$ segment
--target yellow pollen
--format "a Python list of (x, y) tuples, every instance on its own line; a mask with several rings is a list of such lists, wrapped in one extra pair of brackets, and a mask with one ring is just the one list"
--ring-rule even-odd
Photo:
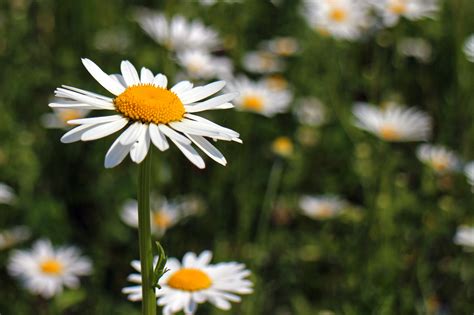
[(407, 10), (407, 5), (400, 1), (393, 1), (395, 2), (390, 5), (389, 10), (393, 13), (399, 15), (404, 14)]
[(285, 56), (289, 56), (296, 52), (297, 48), (297, 44), (294, 40), (287, 38), (283, 38), (285, 39), (280, 39), (276, 44), (276, 51), (281, 55)]
[(286, 79), (283, 76), (279, 75), (271, 75), (265, 79), (265, 83), (266, 82), (268, 87), (275, 90), (283, 90), (287, 87), (288, 83)]
[(171, 226), (172, 221), (170, 217), (165, 213), (162, 211), (157, 211), (152, 214), (152, 220), (153, 224), (162, 229), (165, 229)]
[(318, 210), (317, 216), (323, 218), (327, 218), (331, 217), (334, 213), (333, 208), (330, 204), (324, 204), (320, 206)]
[(59, 262), (57, 260), (51, 259), (47, 259), (49, 260), (46, 260), (40, 264), (40, 268), (42, 272), (47, 274), (54, 275), (58, 275), (62, 273), (63, 269), (63, 265)]
[(346, 10), (339, 8), (334, 8), (330, 13), (329, 15), (332, 20), (336, 22), (342, 22), (346, 20), (348, 15)]
[(186, 291), (194, 291), (203, 290), (208, 288), (213, 284), (209, 276), (201, 270), (192, 268), (183, 268), (174, 273), (169, 279), (167, 283), (172, 288), (181, 290)]
[(432, 166), (436, 171), (441, 172), (445, 171), (448, 167), (449, 163), (446, 159), (437, 159), (432, 161)]
[(263, 102), (262, 97), (249, 95), (250, 96), (245, 96), (243, 100), (243, 106), (244, 108), (256, 111), (261, 111), (263, 107)]
[(379, 134), (382, 139), (389, 141), (395, 141), (400, 139), (400, 135), (399, 133), (393, 126), (389, 125), (385, 125), (380, 128)]
[(57, 115), (61, 122), (65, 124), (70, 120), (82, 118), (82, 114), (80, 111), (73, 109), (64, 109), (60, 111), (58, 111)]
[(291, 140), (287, 137), (279, 137), (273, 141), (272, 148), (274, 153), (284, 157), (290, 157), (293, 152), (293, 144)]
[(135, 121), (140, 121), (144, 123), (165, 124), (175, 121), (181, 120), (185, 112), (184, 106), (176, 94), (166, 89), (156, 87), (150, 84), (142, 84), (129, 87), (121, 94), (114, 99), (114, 103), (116, 110), (124, 116)]

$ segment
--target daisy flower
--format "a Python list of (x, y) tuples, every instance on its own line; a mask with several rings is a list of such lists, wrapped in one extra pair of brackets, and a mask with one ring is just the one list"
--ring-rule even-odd
[(40, 295), (45, 298), (50, 298), (62, 292), (64, 287), (75, 288), (79, 287), (79, 281), (78, 277), (90, 274), (92, 269), (90, 260), (81, 256), (79, 250), (74, 247), (62, 247), (55, 250), (49, 240), (39, 240), (33, 246), (32, 251), (18, 250), (13, 252), (9, 260), (8, 266), (8, 270), (11, 275), (20, 279), (24, 286), (32, 293)]
[(195, 50), (187, 50), (176, 53), (177, 63), (184, 68), (186, 72), (191, 78), (196, 79), (227, 78), (231, 77), (233, 70), (232, 62), (227, 57), (216, 57), (206, 51), (193, 49)]
[(371, 19), (368, 13), (368, 8), (364, 1), (358, 0), (305, 0), (305, 9), (303, 13), (307, 21), (313, 29), (323, 33), (326, 33), (338, 39), (353, 40), (360, 38), (364, 30), (367, 29), (371, 22)]
[(431, 60), (432, 52), (432, 48), (430, 43), (426, 40), (422, 38), (402, 38), (397, 44), (397, 49), (398, 53), (406, 57), (412, 57), (416, 59), (421, 62), (426, 63)]
[(288, 89), (289, 85), (288, 81), (280, 74), (274, 74), (263, 77), (262, 80), (269, 89), (276, 91), (280, 91)]
[(418, 20), (423, 18), (432, 17), (438, 11), (439, 7), (436, 0), (369, 0), (370, 4), (378, 11), (382, 18), (385, 25), (390, 27), (398, 23), (399, 19), (403, 17), (412, 20)]
[(283, 136), (281, 136), (277, 138), (272, 142), (272, 150), (275, 154), (284, 158), (288, 158), (292, 155), (294, 151), (294, 147), (293, 143), (289, 137)]
[(264, 42), (261, 45), (263, 49), (270, 51), (270, 52), (279, 56), (286, 57), (294, 55), (299, 52), (299, 46), (298, 42), (295, 38), (291, 37), (276, 37), (272, 39)]
[(163, 14), (144, 9), (137, 11), (135, 18), (145, 32), (154, 40), (161, 45), (165, 46), (168, 50), (178, 51), (186, 49), (200, 49), (209, 51), (214, 50), (220, 45), (218, 33), (214, 30), (205, 26), (201, 21), (194, 21), (190, 22), (184, 17), (179, 15), (175, 16), (168, 20)]
[[(67, 123), (70, 120), (78, 119), (83, 118), (88, 115), (90, 111), (89, 109), (65, 108), (53, 108), (53, 113), (49, 113), (45, 114), (41, 117), (41, 121), (42, 125), (46, 128), (52, 128), (67, 129), (73, 127)], [(78, 104), (73, 102), (70, 104)]]
[(450, 150), (443, 146), (437, 145), (423, 144), (418, 147), (416, 154), (419, 160), (432, 168), (436, 172), (441, 174), (455, 171), (459, 169), (460, 163), (459, 159), (454, 152)]
[[(191, 144), (195, 144), (216, 162), (225, 165), (226, 159), (205, 137), (217, 140), (235, 141), (241, 143), (238, 132), (220, 126), (206, 119), (194, 114), (200, 111), (232, 108), (231, 100), (236, 97), (238, 93), (229, 93), (208, 98), (222, 89), (225, 85), (225, 81), (217, 81), (204, 86), (193, 88), (193, 84), (188, 81), (179, 82), (170, 89), (167, 88), (167, 78), (162, 74), (154, 75), (148, 68), (142, 68), (139, 75), (134, 66), (128, 61), (121, 61), (121, 74), (108, 75), (89, 59), (83, 59), (82, 62), (91, 75), (107, 90), (114, 95), (114, 98), (104, 96), (69, 86), (64, 86), (55, 90), (56, 97), (65, 98), (64, 102), (49, 104), (54, 108), (81, 108), (95, 110), (112, 110), (114, 115), (71, 120), (67, 122), (79, 126), (67, 132), (60, 140), (65, 143), (94, 140), (105, 137), (126, 128), (111, 146), (105, 157), (105, 168), (111, 168), (121, 163), (128, 153), (134, 163), (141, 163), (147, 155), (151, 142), (163, 152), (169, 148), (168, 139), (172, 141), (190, 161), (200, 168), (204, 168), (206, 164)], [(81, 104), (70, 104), (71, 100)]]
[(265, 81), (257, 81), (259, 82), (252, 81), (245, 77), (241, 77), (229, 82), (228, 87), (229, 91), (238, 90), (240, 93), (234, 101), (237, 109), (244, 111), (249, 111), (261, 114), (268, 117), (271, 117), (278, 113), (286, 112), (292, 99), (292, 93), (286, 89), (282, 90), (275, 90), (268, 87)]
[(468, 61), (473, 62), (474, 62), (474, 34), (472, 35), (470, 35), (466, 40), (463, 47), (463, 51)]
[(16, 197), (14, 192), (12, 188), (9, 186), (3, 183), (0, 183), (0, 204), (11, 204), (15, 201)]
[(253, 51), (245, 54), (243, 58), (242, 63), (243, 67), (248, 71), (255, 73), (264, 74), (278, 72), (282, 71), (284, 68), (284, 64), (282, 60), (276, 55), (272, 53), (265, 51)]
[[(209, 251), (204, 251), (197, 257), (195, 253), (189, 252), (184, 255), (182, 264), (175, 258), (169, 258), (164, 269), (169, 269), (159, 281), (160, 289), (155, 291), (158, 298), (157, 304), (163, 307), (163, 315), (169, 315), (184, 311), (185, 314), (194, 314), (198, 305), (208, 301), (219, 309), (228, 310), (232, 307), (230, 302), (240, 302), (241, 298), (236, 294), (248, 294), (252, 293), (252, 282), (246, 278), (250, 275), (250, 271), (246, 269), (244, 264), (233, 262), (229, 262), (214, 264), (210, 264), (213, 254)], [(126, 287), (121, 291), (125, 294), (128, 294), (128, 299), (134, 301), (138, 301), (142, 299), (141, 285)], [(128, 281), (141, 284), (141, 278), (140, 274), (135, 273), (128, 277)], [(131, 264), (134, 269), (140, 273), (141, 270), (139, 261), (135, 260)]]
[(318, 98), (314, 97), (309, 97), (300, 100), (298, 104), (295, 108), (295, 114), (298, 120), (301, 124), (310, 126), (317, 127), (321, 126), (326, 120), (326, 109), (324, 105)]
[(431, 133), (431, 118), (425, 113), (413, 107), (408, 108), (392, 103), (388, 104), (385, 108), (380, 108), (370, 104), (364, 103), (356, 103), (353, 109), (353, 113), (356, 119), (356, 127), (371, 132), (383, 140), (393, 142), (403, 142), (427, 140)]
[(463, 226), (458, 227), (456, 234), (454, 238), (454, 243), (458, 245), (462, 246), (470, 250), (474, 250), (474, 227), (462, 225)]
[(311, 196), (307, 195), (301, 197), (299, 201), (299, 206), (305, 215), (311, 218), (316, 220), (325, 219), (331, 218), (339, 214), (343, 211), (346, 206), (346, 203), (347, 202), (336, 196)]
[(467, 163), (464, 168), (464, 172), (466, 177), (467, 177), (468, 182), (474, 189), (474, 161), (470, 161), (472, 162)]
[(4, 250), (12, 247), (29, 239), (31, 235), (31, 232), (29, 228), (25, 226), (17, 226), (10, 229), (0, 232), (0, 250)]
[[(187, 199), (174, 202), (168, 202), (165, 198), (160, 198), (156, 197), (151, 198), (151, 229), (152, 233), (159, 237), (163, 236), (167, 229), (168, 229), (177, 223), (182, 219), (187, 216), (194, 214), (198, 211), (198, 207)], [(121, 213), (122, 220), (129, 226), (137, 228), (138, 226), (138, 204), (136, 200), (127, 200), (123, 206)]]

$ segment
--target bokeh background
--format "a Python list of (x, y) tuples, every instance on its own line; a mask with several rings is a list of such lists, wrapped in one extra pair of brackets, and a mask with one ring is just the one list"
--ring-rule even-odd
[[(0, 181), (12, 187), (17, 198), (9, 204), (0, 204), (0, 231), (19, 225), (28, 227), (32, 235), (28, 241), (0, 251), (0, 314), (139, 314), (140, 306), (128, 301), (120, 290), (127, 285), (126, 277), (132, 270), (129, 263), (138, 257), (137, 231), (123, 223), (119, 214), (125, 201), (136, 196), (138, 167), (128, 160), (112, 170), (103, 169), (103, 158), (114, 137), (105, 140), (65, 145), (58, 140), (65, 130), (44, 128), (43, 118), (56, 87), (65, 84), (104, 94), (104, 90), (92, 79), (80, 62), (81, 57), (91, 58), (107, 72), (118, 72), (120, 60), (130, 59), (135, 65), (166, 73), (173, 83), (182, 71), (172, 54), (152, 40), (132, 18), (138, 6), (199, 20), (218, 31), (225, 45), (218, 53), (232, 59), (235, 72), (257, 79), (263, 76), (245, 70), (241, 60), (247, 52), (258, 49), (261, 42), (279, 36), (292, 36), (298, 43), (298, 53), (284, 58), (285, 68), (278, 72), (278, 80), (284, 79), (294, 97), (287, 112), (270, 118), (254, 113), (229, 110), (206, 115), (214, 121), (240, 132), (243, 144), (221, 142), (217, 144), (229, 161), (225, 168), (209, 160), (205, 170), (196, 169), (175, 147), (163, 153), (153, 150), (152, 190), (170, 200), (191, 195), (201, 200), (199, 212), (180, 221), (159, 239), (170, 256), (180, 258), (187, 251), (213, 250), (215, 262), (233, 260), (244, 262), (251, 271), (255, 291), (233, 307), (229, 314), (325, 315), (410, 314), (472, 314), (474, 293), (474, 255), (452, 242), (458, 226), (472, 223), (474, 197), (462, 171), (439, 176), (415, 158), (417, 143), (387, 143), (354, 127), (351, 111), (355, 100), (379, 104), (389, 101), (420, 107), (434, 119), (433, 142), (451, 147), (465, 162), (474, 158), (474, 65), (467, 60), (461, 47), (474, 28), (474, 3), (469, 0), (440, 1), (440, 10), (434, 18), (417, 21), (402, 20), (394, 27), (377, 29), (356, 41), (338, 40), (313, 31), (302, 16), (300, 0), (252, 1), (203, 5), (196, 1), (103, 1), (4, 0), (0, 1)], [(57, 245), (76, 244), (93, 262), (93, 275), (81, 279), (81, 287), (48, 300), (29, 294), (6, 270), (7, 259), (14, 248), (29, 248), (33, 240), (47, 238)], [(342, 214), (319, 221), (302, 215), (298, 202), (303, 195), (337, 195), (348, 202)], [(294, 112), (301, 99), (316, 96), (323, 105), (324, 123), (314, 127), (302, 124)], [(428, 47), (428, 57), (419, 58), (405, 55), (399, 45), (406, 38), (421, 38)], [(293, 147), (282, 156), (271, 149), (274, 140), (282, 136), (290, 138)], [(197, 314), (221, 314), (228, 313), (203, 305)]]

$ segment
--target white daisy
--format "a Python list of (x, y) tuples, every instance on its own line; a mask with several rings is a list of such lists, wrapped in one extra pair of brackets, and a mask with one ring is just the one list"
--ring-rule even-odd
[(242, 63), (243, 67), (248, 71), (255, 73), (264, 74), (278, 72), (282, 71), (284, 68), (284, 64), (282, 60), (276, 55), (270, 52), (264, 51), (252, 51), (245, 54), (243, 58)]
[(16, 197), (16, 196), (12, 188), (9, 186), (3, 183), (0, 183), (0, 204), (11, 204), (15, 201)]
[(422, 38), (413, 38), (407, 37), (409, 38), (402, 38), (397, 44), (397, 49), (398, 53), (406, 57), (412, 57), (416, 59), (421, 62), (426, 63), (431, 60), (432, 52), (432, 48), (430, 43), (426, 40)]
[[(78, 119), (83, 118), (89, 114), (90, 110), (82, 108), (53, 108), (53, 113), (48, 113), (41, 116), (41, 121), (42, 125), (46, 128), (53, 128), (68, 129), (73, 126), (66, 123), (70, 120)], [(77, 104), (77, 102), (71, 102), (71, 104)], [(54, 100), (53, 102), (50, 104), (54, 104)], [(60, 102), (63, 100), (59, 100)]]
[[(193, 143), (214, 160), (223, 165), (227, 163), (224, 157), (205, 137), (217, 140), (235, 141), (241, 143), (238, 133), (194, 114), (200, 111), (232, 108), (231, 100), (236, 97), (238, 93), (229, 93), (205, 99), (221, 90), (225, 85), (225, 81), (217, 81), (204, 86), (193, 88), (193, 84), (188, 81), (182, 81), (167, 90), (167, 78), (162, 74), (154, 75), (148, 68), (141, 68), (140, 76), (130, 61), (121, 61), (121, 74), (108, 75), (89, 59), (83, 59), (83, 64), (92, 76), (106, 89), (116, 97), (111, 98), (69, 86), (56, 89), (56, 96), (67, 100), (50, 104), (51, 107), (70, 108), (82, 108), (96, 110), (113, 110), (115, 115), (71, 120), (67, 123), (80, 125), (65, 134), (60, 140), (65, 143), (94, 140), (108, 136), (126, 127), (125, 131), (116, 139), (105, 156), (105, 167), (110, 168), (120, 164), (128, 153), (134, 163), (140, 163), (144, 160), (152, 143), (162, 151), (169, 149), (168, 138), (175, 144), (191, 162), (200, 168), (205, 168), (205, 163), (191, 144)], [(69, 104), (70, 99), (82, 104)]]
[(175, 16), (168, 20), (163, 14), (144, 9), (137, 11), (135, 18), (145, 32), (158, 43), (171, 50), (177, 51), (187, 49), (199, 49), (211, 51), (216, 49), (220, 44), (218, 33), (212, 29), (205, 26), (201, 21), (193, 21), (189, 22), (185, 17), (179, 15)]
[(417, 20), (428, 17), (433, 17), (435, 13), (439, 10), (439, 6), (436, 0), (368, 0), (380, 14), (386, 26), (393, 26), (398, 23), (399, 19), (403, 17), (412, 20)]
[(371, 23), (371, 19), (368, 12), (368, 8), (365, 1), (359, 0), (305, 0), (304, 16), (312, 28), (323, 33), (326, 33), (338, 39), (355, 40), (361, 37), (362, 33), (366, 30)]
[(431, 118), (425, 113), (413, 107), (408, 108), (392, 103), (383, 108), (380, 108), (370, 104), (364, 103), (356, 103), (353, 109), (353, 113), (357, 120), (355, 125), (359, 128), (371, 132), (383, 140), (393, 142), (402, 142), (427, 140), (431, 133)]
[(265, 81), (257, 81), (259, 82), (252, 81), (245, 77), (240, 77), (228, 83), (228, 90), (238, 90), (240, 94), (236, 98), (234, 101), (237, 109), (244, 111), (250, 111), (258, 113), (268, 117), (274, 116), (275, 114), (287, 111), (292, 99), (292, 93), (286, 89), (280, 90), (276, 90), (268, 87)]
[[(246, 269), (244, 264), (233, 262), (220, 263), (212, 265), (210, 262), (213, 254), (209, 251), (204, 251), (198, 256), (190, 251), (184, 255), (182, 264), (175, 258), (169, 258), (165, 268), (169, 269), (160, 280), (159, 284), (162, 288), (155, 291), (158, 298), (157, 304), (163, 307), (163, 315), (168, 315), (184, 311), (185, 314), (194, 314), (198, 305), (208, 301), (219, 309), (228, 310), (232, 307), (230, 302), (240, 302), (241, 298), (236, 294), (248, 294), (252, 293), (252, 281), (245, 279), (250, 275), (250, 271)], [(121, 291), (128, 296), (129, 300), (138, 301), (142, 299), (141, 285), (126, 287)], [(133, 273), (128, 277), (128, 281), (141, 284), (141, 274)], [(140, 262), (136, 260), (132, 262), (132, 267), (139, 272), (141, 271)]]
[(454, 152), (450, 150), (443, 146), (438, 145), (422, 144), (417, 149), (417, 156), (419, 160), (432, 168), (436, 172), (441, 174), (451, 172), (458, 170), (460, 165), (460, 161)]
[(231, 77), (233, 70), (233, 65), (230, 59), (225, 57), (217, 57), (204, 50), (192, 49), (194, 50), (185, 50), (177, 53), (177, 63), (186, 70), (186, 74), (195, 79), (203, 79), (220, 78), (225, 79)]
[(18, 250), (13, 252), (9, 260), (8, 266), (8, 270), (11, 275), (20, 279), (25, 287), (31, 292), (42, 296), (45, 298), (50, 298), (62, 292), (64, 287), (75, 288), (79, 287), (79, 281), (78, 277), (90, 274), (92, 269), (91, 262), (87, 258), (80, 256), (79, 250), (74, 247), (61, 247), (55, 250), (49, 240), (39, 240), (33, 246), (32, 251)]
[[(150, 201), (151, 205), (151, 232), (160, 238), (166, 231), (168, 229), (185, 217), (196, 213), (198, 210), (195, 203), (189, 202), (187, 198), (169, 203), (166, 199), (153, 196)], [(127, 200), (123, 206), (121, 213), (122, 220), (129, 226), (137, 228), (138, 226), (138, 204), (136, 200)]]
[(474, 34), (472, 35), (471, 35), (465, 40), (463, 48), (463, 51), (468, 61), (473, 62), (474, 62)]
[(261, 45), (262, 48), (282, 57), (286, 57), (291, 56), (299, 52), (300, 49), (298, 41), (295, 38), (287, 36), (289, 37), (276, 37), (270, 40), (263, 42)]
[(315, 127), (321, 126), (326, 120), (326, 109), (324, 105), (318, 98), (314, 97), (307, 97), (309, 98), (304, 98), (300, 100), (295, 108), (295, 113), (298, 120), (301, 124)]
[(5, 230), (0, 232), (0, 250), (4, 250), (12, 247), (29, 239), (31, 235), (31, 232), (29, 228), (25, 226), (17, 226), (10, 229)]
[(326, 219), (331, 218), (339, 214), (343, 211), (347, 204), (347, 202), (336, 196), (311, 196), (307, 195), (301, 197), (299, 201), (299, 206), (305, 215), (313, 219)]
[(467, 178), (468, 183), (474, 188), (474, 161), (471, 161), (465, 165), (464, 170), (465, 175)]
[(462, 225), (458, 227), (456, 234), (454, 238), (454, 243), (458, 245), (462, 246), (470, 250), (474, 250), (474, 227)]
[(264, 77), (261, 79), (265, 84), (268, 88), (274, 91), (281, 91), (286, 90), (288, 89), (289, 85), (288, 81), (280, 74), (273, 74)]

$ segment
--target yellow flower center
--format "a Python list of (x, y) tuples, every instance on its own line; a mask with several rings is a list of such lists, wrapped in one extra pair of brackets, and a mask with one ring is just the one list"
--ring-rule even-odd
[(333, 207), (329, 204), (324, 204), (320, 206), (317, 213), (317, 216), (323, 218), (328, 218), (332, 216), (334, 212), (333, 209)]
[(124, 116), (135, 121), (140, 121), (144, 123), (165, 124), (175, 121), (181, 120), (185, 112), (184, 106), (176, 94), (166, 89), (160, 88), (150, 84), (141, 84), (128, 87), (125, 91), (114, 99), (114, 103), (116, 110)]
[(244, 108), (256, 111), (261, 111), (263, 107), (263, 101), (261, 97), (260, 96), (256, 96), (250, 95), (249, 96), (245, 96), (243, 99), (243, 106)]
[(57, 115), (60, 121), (65, 124), (70, 120), (79, 119), (77, 118), (82, 118), (82, 112), (74, 109), (63, 109), (60, 111), (58, 111)]
[(400, 138), (400, 134), (393, 126), (389, 125), (385, 125), (380, 128), (379, 134), (381, 138), (388, 141), (392, 141), (399, 140)]
[(167, 283), (172, 288), (185, 291), (194, 291), (203, 290), (208, 288), (213, 284), (209, 276), (201, 270), (192, 268), (183, 268), (174, 273), (169, 279)]
[(389, 11), (390, 11), (395, 14), (399, 15), (403, 14), (407, 11), (407, 7), (406, 4), (401, 1), (394, 1), (389, 7)]
[(168, 215), (162, 211), (157, 211), (152, 214), (152, 221), (154, 224), (155, 225), (162, 229), (164, 229), (168, 228), (171, 224), (172, 221), (169, 215)]
[(445, 171), (448, 167), (449, 163), (447, 159), (440, 158), (432, 161), (432, 166), (434, 169), (435, 170), (439, 172)]
[(335, 8), (330, 11), (329, 16), (333, 21), (338, 22), (342, 22), (346, 20), (348, 15), (346, 10), (339, 8)]
[(286, 157), (290, 156), (293, 152), (293, 144), (291, 140), (287, 137), (277, 137), (279, 138), (275, 139), (272, 145), (272, 148), (275, 153), (284, 157)]
[(58, 261), (54, 259), (50, 259), (46, 260), (40, 264), (40, 268), (42, 272), (51, 275), (58, 275), (62, 273), (63, 269), (63, 265)]
[(284, 90), (288, 85), (288, 83), (286, 79), (281, 75), (271, 75), (265, 79), (265, 81), (268, 87), (275, 90)]
[(285, 39), (280, 39), (276, 44), (276, 52), (284, 56), (289, 56), (296, 52), (297, 48), (297, 45), (295, 41), (289, 38), (283, 38)]

